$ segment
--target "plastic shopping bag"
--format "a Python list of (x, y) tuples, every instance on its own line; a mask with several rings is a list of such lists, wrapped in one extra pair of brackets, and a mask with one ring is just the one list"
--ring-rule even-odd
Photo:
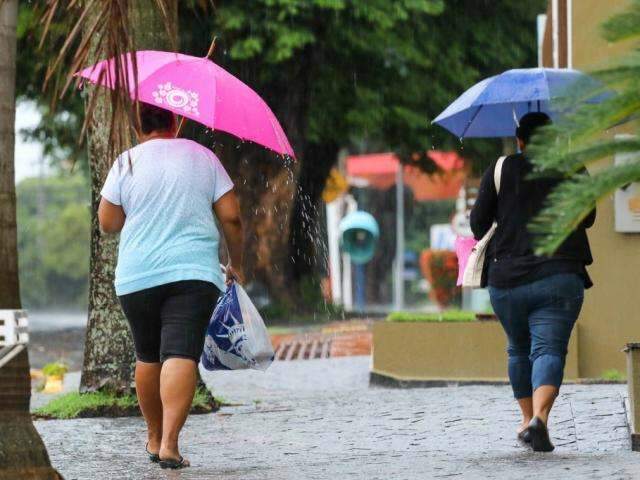
[(478, 242), (472, 237), (467, 237), (457, 236), (455, 243), (455, 250), (458, 258), (459, 272), (458, 270), (457, 286), (461, 286), (463, 283), (463, 278), (465, 269), (472, 251), (475, 246)]
[(274, 352), (267, 330), (259, 313), (242, 287), (234, 282), (220, 298), (211, 318), (207, 331), (203, 353), (201, 359), (202, 364), (206, 370), (228, 370), (249, 369), (266, 370), (273, 361), (274, 357)]

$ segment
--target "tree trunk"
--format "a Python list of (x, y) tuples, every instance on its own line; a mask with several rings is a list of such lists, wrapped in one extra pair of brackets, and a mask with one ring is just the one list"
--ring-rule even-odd
[[(19, 309), (21, 305), (19, 287), (16, 218), (16, 202), (14, 173), (16, 40), (18, 0), (0, 0), (0, 309)], [(61, 478), (51, 466), (45, 446), (33, 425), (29, 411), (31, 390), (28, 353), (25, 345), (0, 348), (0, 480), (55, 479)]]
[[(92, 203), (91, 248), (89, 283), (89, 311), (81, 385), (82, 392), (106, 388), (120, 393), (131, 390), (133, 378), (134, 351), (128, 326), (113, 288), (114, 272), (117, 259), (118, 237), (113, 235), (105, 235), (100, 230), (97, 215), (101, 189), (113, 161), (108, 156), (109, 127), (111, 111), (106, 94), (99, 101), (89, 125), (88, 136), (89, 161), (91, 176), (91, 199)], [(171, 50), (174, 44), (169, 37), (161, 13), (153, 0), (132, 0), (131, 5), (131, 30), (135, 32), (135, 49)], [(177, 0), (165, 1), (169, 9), (175, 32), (177, 28)]]
[(288, 290), (284, 288), (288, 255), (287, 243), (291, 205), (294, 197), (296, 172), (290, 167), (286, 167), (281, 159), (259, 147), (246, 145), (239, 149), (229, 149), (219, 152), (219, 157), (233, 180), (240, 204), (244, 235), (244, 269), (248, 276), (248, 282), (258, 282), (269, 290), (272, 295), (282, 301), (289, 301)]
[(18, 274), (16, 211), (15, 174), (14, 170), (15, 114), (16, 33), (17, 11), (17, 0), (0, 2), (0, 185), (0, 308), (20, 308), (20, 298)]
[[(308, 293), (313, 293), (312, 298), (319, 298), (319, 283), (315, 281), (327, 264), (324, 233), (318, 222), (321, 206), (321, 195), (329, 173), (336, 161), (338, 149), (335, 145), (306, 145), (300, 142), (305, 147), (300, 152), (298, 161), (291, 165), (286, 165), (280, 157), (275, 158), (271, 153), (260, 151), (259, 147), (244, 147), (238, 152), (228, 148), (219, 155), (234, 182), (239, 197), (245, 233), (244, 245), (245, 249), (244, 267), (250, 281), (256, 281), (266, 287), (274, 301), (287, 304), (296, 310), (307, 311), (317, 306), (310, 303)], [(317, 288), (315, 292), (300, 292), (310, 287)]]
[(0, 349), (0, 432), (0, 480), (54, 480), (62, 478), (52, 467), (45, 447), (32, 422), (29, 410), (31, 387), (29, 372), (29, 359), (26, 345), (17, 345)]

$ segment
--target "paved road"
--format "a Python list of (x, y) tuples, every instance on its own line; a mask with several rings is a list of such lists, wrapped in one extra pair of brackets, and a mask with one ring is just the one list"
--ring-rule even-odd
[(239, 406), (223, 408), (218, 414), (190, 417), (184, 433), (184, 451), (195, 466), (180, 472), (163, 472), (147, 462), (143, 455), (144, 431), (141, 419), (40, 421), (36, 425), (48, 446), (53, 463), (68, 479), (247, 479), (385, 479), (401, 480), (439, 478), (472, 479), (640, 479), (640, 455), (629, 451), (628, 430), (624, 404), (625, 387), (618, 385), (567, 386), (563, 391), (553, 418), (553, 435), (557, 448), (552, 454), (535, 454), (520, 446), (514, 439), (517, 411), (508, 387), (486, 387), (482, 386), (400, 390), (368, 387), (369, 357), (275, 363), (265, 375), (259, 372), (227, 372), (208, 375), (207, 379), (217, 394)]

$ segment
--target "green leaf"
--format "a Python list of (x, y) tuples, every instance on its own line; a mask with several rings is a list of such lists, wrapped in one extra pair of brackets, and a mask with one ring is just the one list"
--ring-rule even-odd
[(640, 0), (633, 0), (632, 6), (623, 13), (614, 16), (603, 24), (602, 28), (604, 38), (612, 42), (634, 39), (640, 36)]
[(234, 44), (230, 51), (231, 57), (237, 60), (248, 60), (260, 54), (263, 49), (263, 39), (256, 37), (249, 37)]
[(631, 183), (640, 181), (640, 159), (627, 164), (609, 167), (592, 176), (577, 175), (560, 185), (548, 198), (549, 205), (535, 218), (530, 227), (531, 232), (536, 234), (535, 246), (537, 255), (551, 254), (557, 250), (564, 241), (580, 224), (584, 219), (594, 208), (598, 200)]

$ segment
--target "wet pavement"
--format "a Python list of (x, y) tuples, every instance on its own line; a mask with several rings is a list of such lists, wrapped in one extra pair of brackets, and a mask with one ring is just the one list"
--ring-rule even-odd
[(41, 421), (35, 422), (47, 445), (54, 465), (68, 479), (244, 479), (427, 479), (431, 478), (494, 479), (546, 478), (551, 479), (640, 479), (640, 454), (631, 452), (624, 399), (626, 387), (622, 385), (569, 385), (564, 388), (552, 418), (552, 435), (557, 447), (552, 454), (535, 454), (518, 444), (513, 433), (518, 421), (517, 407), (507, 386), (475, 386), (403, 390), (368, 387), (369, 356), (276, 363), (266, 372), (223, 372), (206, 375), (216, 394), (238, 406), (226, 407), (216, 414), (189, 417), (183, 436), (184, 454), (193, 462), (193, 468), (169, 473), (148, 462), (144, 454), (144, 429), (142, 419), (88, 419), (68, 421)]

